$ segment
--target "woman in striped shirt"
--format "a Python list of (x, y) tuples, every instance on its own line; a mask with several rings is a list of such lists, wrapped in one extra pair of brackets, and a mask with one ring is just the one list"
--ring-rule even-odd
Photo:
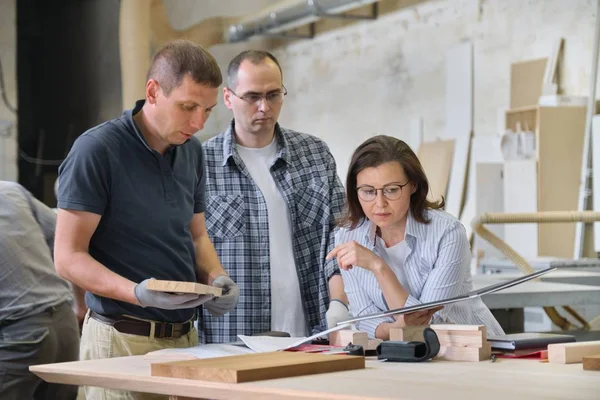
[[(328, 254), (327, 259), (336, 257), (341, 270), (352, 314), (358, 316), (450, 298), (473, 290), (470, 269), (471, 252), (464, 227), (457, 219), (441, 210), (445, 202), (432, 202), (426, 199), (429, 189), (429, 184), (418, 158), (406, 143), (390, 136), (376, 136), (365, 141), (353, 154), (346, 181), (347, 201), (347, 215), (336, 235), (336, 247)], [(388, 340), (390, 328), (433, 323), (481, 324), (486, 326), (490, 335), (503, 334), (502, 328), (480, 298), (447, 305), (444, 309), (421, 311), (410, 314), (360, 321), (357, 327), (372, 337)]]

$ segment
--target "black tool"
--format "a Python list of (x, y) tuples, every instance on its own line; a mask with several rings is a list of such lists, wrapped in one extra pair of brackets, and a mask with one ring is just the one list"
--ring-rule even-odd
[(430, 328), (424, 328), (423, 335), (426, 342), (414, 341), (386, 341), (378, 345), (377, 350), (378, 359), (396, 362), (419, 362), (428, 360), (434, 357), (438, 354), (440, 347), (439, 341), (436, 332)]

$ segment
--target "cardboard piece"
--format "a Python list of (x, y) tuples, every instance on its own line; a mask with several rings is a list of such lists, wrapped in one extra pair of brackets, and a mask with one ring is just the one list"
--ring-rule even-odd
[(544, 82), (544, 77), (546, 69), (547, 58), (531, 60), (511, 64), (511, 68), (510, 107), (511, 109), (523, 107), (532, 106), (537, 104), (541, 95)]
[(337, 355), (328, 355), (313, 353), (291, 352), (272, 352), (268, 353), (252, 354), (204, 359), (177, 361), (151, 364), (151, 376), (158, 376), (199, 380), (232, 383), (250, 382), (254, 381), (298, 376), (359, 369), (365, 369), (365, 358), (361, 356)]
[(442, 196), (446, 197), (447, 190), (450, 177), (450, 172), (452, 168), (455, 140), (438, 140), (431, 142), (425, 142), (420, 145), (417, 155), (421, 163), (428, 180), (430, 188), (428, 198), (431, 201), (440, 201)]
[(188, 282), (172, 281), (151, 279), (153, 280), (148, 281), (147, 287), (149, 290), (173, 293), (188, 293), (201, 295), (208, 294), (212, 294), (217, 297), (222, 295), (222, 289), (217, 287), (202, 284), (194, 282)]

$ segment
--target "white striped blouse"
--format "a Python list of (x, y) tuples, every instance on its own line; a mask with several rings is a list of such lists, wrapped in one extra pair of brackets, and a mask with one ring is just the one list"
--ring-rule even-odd
[[(435, 210), (425, 210), (425, 216), (429, 224), (419, 223), (408, 213), (405, 235), (406, 244), (409, 248), (404, 264), (404, 271), (408, 285), (405, 289), (410, 293), (405, 305), (406, 307), (449, 298), (472, 291), (472, 282), (470, 266), (471, 253), (464, 226), (455, 218), (446, 212)], [(352, 315), (359, 316), (389, 310), (375, 275), (365, 268), (355, 267), (348, 271), (341, 271)], [(431, 323), (450, 323), (486, 325), (488, 335), (500, 335), (505, 333), (490, 311), (480, 298), (449, 304), (434, 314)], [(377, 246), (375, 239), (376, 225), (366, 218), (355, 230), (340, 228), (336, 235), (336, 246), (353, 240), (382, 256), (385, 250)], [(357, 328), (368, 333), (369, 337), (374, 337), (377, 326), (384, 322), (394, 322), (392, 317), (357, 322)]]

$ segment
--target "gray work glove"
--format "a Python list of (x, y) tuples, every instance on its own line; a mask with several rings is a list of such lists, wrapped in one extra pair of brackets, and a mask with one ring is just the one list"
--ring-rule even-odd
[(195, 308), (205, 303), (214, 297), (212, 294), (208, 295), (186, 294), (188, 293), (176, 294), (171, 294), (147, 289), (147, 284), (150, 279), (146, 279), (135, 286), (134, 293), (136, 298), (142, 307), (152, 307), (169, 310)]
[(234, 309), (238, 302), (239, 296), (239, 289), (233, 280), (228, 275), (221, 275), (214, 279), (212, 286), (223, 288), (223, 295), (205, 303), (204, 306), (213, 316), (221, 316)]

